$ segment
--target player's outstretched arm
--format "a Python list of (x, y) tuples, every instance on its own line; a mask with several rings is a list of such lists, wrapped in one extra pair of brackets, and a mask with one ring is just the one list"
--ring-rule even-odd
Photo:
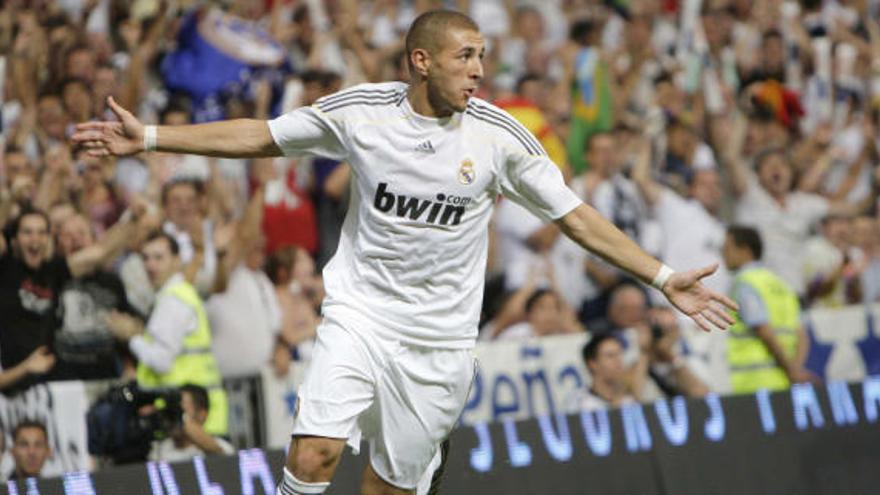
[[(591, 207), (586, 204), (582, 204), (556, 221), (564, 233), (580, 245), (618, 267), (627, 271), (646, 283), (652, 283), (661, 271), (662, 263), (645, 252), (633, 241)], [(727, 309), (737, 310), (737, 304), (727, 297), (709, 289), (702, 284), (700, 280), (715, 272), (717, 265), (693, 270), (673, 273), (662, 285), (662, 292), (676, 308), (689, 316), (705, 331), (710, 331), (714, 327), (724, 329), (733, 324), (734, 320)]]
[(266, 121), (247, 119), (240, 119), (203, 124), (176, 126), (159, 126), (155, 128), (156, 134), (145, 139), (146, 127), (133, 114), (120, 106), (110, 97), (108, 103), (111, 109), (119, 118), (119, 122), (88, 122), (77, 124), (76, 131), (72, 137), (74, 141), (86, 147), (92, 156), (124, 156), (146, 151), (146, 146), (150, 145), (157, 151), (182, 153), (221, 157), (240, 158), (280, 156), (282, 153), (273, 140)]

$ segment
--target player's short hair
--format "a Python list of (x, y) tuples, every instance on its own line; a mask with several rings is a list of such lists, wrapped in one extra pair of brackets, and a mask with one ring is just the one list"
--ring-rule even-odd
[(48, 431), (46, 425), (42, 422), (36, 420), (30, 419), (25, 419), (17, 424), (13, 430), (12, 435), (13, 443), (16, 441), (20, 432), (26, 429), (38, 429), (42, 431), (46, 439), (48, 440)]
[(613, 340), (621, 343), (618, 337), (612, 333), (601, 333), (593, 336), (582, 348), (581, 354), (584, 362), (594, 361), (598, 355), (599, 349), (603, 343), (609, 340)]
[(165, 240), (167, 243), (171, 252), (174, 256), (178, 256), (180, 251), (179, 245), (175, 238), (169, 234), (162, 230), (158, 229), (151, 232), (144, 241), (143, 245), (153, 242), (157, 240)]
[(408, 65), (412, 73), (412, 66), (411, 53), (417, 49), (423, 49), (433, 54), (438, 52), (447, 32), (451, 29), (466, 29), (479, 32), (479, 28), (476, 22), (465, 14), (451, 10), (432, 10), (419, 15), (412, 23), (406, 35), (405, 44)]
[(731, 238), (734, 244), (738, 247), (745, 247), (750, 250), (755, 260), (761, 259), (763, 252), (763, 245), (761, 237), (757, 230), (751, 227), (735, 225), (727, 228), (727, 233)]
[(186, 393), (190, 394), (194, 405), (196, 409), (205, 411), (209, 410), (210, 401), (209, 400), (209, 395), (206, 388), (198, 385), (188, 383), (180, 387), (179, 390), (181, 394)]

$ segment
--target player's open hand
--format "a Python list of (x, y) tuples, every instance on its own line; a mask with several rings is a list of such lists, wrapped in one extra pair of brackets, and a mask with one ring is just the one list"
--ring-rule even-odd
[(138, 153), (144, 150), (143, 142), (144, 126), (134, 115), (117, 104), (111, 95), (108, 99), (108, 105), (120, 120), (116, 122), (86, 122), (77, 124), (76, 131), (72, 137), (73, 141), (86, 147), (90, 155), (98, 157), (115, 156), (124, 156)]
[(733, 300), (706, 287), (701, 283), (702, 279), (714, 273), (718, 269), (718, 264), (706, 267), (682, 272), (677, 272), (671, 276), (663, 287), (663, 293), (675, 307), (694, 320), (701, 329), (708, 332), (714, 327), (723, 330), (732, 325), (735, 321), (729, 310), (737, 311), (738, 307)]

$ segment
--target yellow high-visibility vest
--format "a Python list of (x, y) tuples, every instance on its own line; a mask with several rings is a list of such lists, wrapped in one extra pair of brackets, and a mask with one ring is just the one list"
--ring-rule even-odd
[[(736, 393), (751, 393), (760, 389), (777, 390), (787, 389), (790, 385), (787, 375), (777, 364), (769, 350), (760, 338), (735, 315), (736, 322), (730, 330), (727, 349), (727, 356), (730, 368), (732, 391)], [(798, 337), (801, 324), (800, 317), (800, 305), (796, 294), (783, 280), (766, 268), (757, 267), (745, 270), (736, 276), (734, 286), (744, 284), (756, 291), (765, 304), (769, 318), (769, 324), (777, 340), (787, 356), (792, 359), (796, 354)]]
[[(163, 290), (157, 295), (157, 299), (163, 297), (175, 297), (193, 309), (197, 315), (198, 323), (196, 330), (185, 337), (181, 351), (176, 357), (169, 372), (161, 374), (140, 362), (137, 368), (137, 381), (143, 388), (178, 387), (187, 384), (199, 385), (207, 389), (209, 397), (209, 413), (204, 427), (206, 432), (215, 435), (226, 435), (228, 428), (228, 406), (226, 394), (222, 387), (222, 378), (211, 348), (211, 335), (208, 320), (201, 300), (195, 288), (185, 280)], [(151, 342), (151, 337), (147, 334), (143, 337)]]

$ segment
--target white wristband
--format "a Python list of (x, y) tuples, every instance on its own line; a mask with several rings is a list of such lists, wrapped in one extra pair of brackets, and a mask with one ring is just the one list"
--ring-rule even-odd
[(155, 151), (157, 147), (157, 126), (153, 125), (147, 125), (144, 129), (144, 134), (143, 141), (144, 151), (147, 152)]
[(655, 277), (652, 282), (652, 286), (661, 291), (669, 279), (675, 272), (672, 268), (665, 264), (663, 264)]

